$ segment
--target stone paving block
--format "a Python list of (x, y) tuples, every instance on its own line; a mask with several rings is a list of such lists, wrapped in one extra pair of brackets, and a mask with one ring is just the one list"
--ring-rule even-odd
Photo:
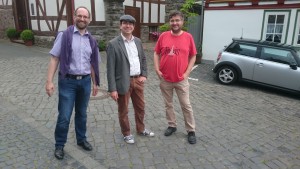
[[(299, 127), (300, 119), (297, 115), (299, 108), (299, 98), (286, 93), (245, 83), (241, 83), (231, 86), (226, 86), (216, 83), (214, 75), (211, 70), (212, 65), (206, 64), (201, 64), (191, 72), (190, 77), (199, 81), (190, 80), (190, 99), (194, 110), (196, 125), (197, 144), (193, 145), (188, 144), (184, 127), (184, 121), (178, 99), (174, 96), (174, 104), (178, 125), (178, 131), (168, 138), (163, 135), (164, 131), (167, 127), (163, 100), (159, 88), (159, 81), (153, 69), (153, 59), (148, 59), (149, 73), (145, 89), (146, 113), (145, 121), (146, 127), (154, 131), (156, 135), (154, 138), (145, 138), (137, 136), (135, 145), (127, 145), (123, 140), (118, 121), (117, 105), (109, 97), (90, 101), (88, 119), (88, 139), (94, 147), (93, 152), (84, 152), (76, 146), (76, 140), (73, 116), (71, 122), (67, 145), (72, 147), (67, 151), (66, 158), (62, 161), (57, 161), (53, 155), (53, 136), (57, 115), (57, 104), (58, 100), (57, 93), (49, 99), (44, 90), (44, 80), (49, 59), (48, 49), (43, 53), (33, 47), (29, 49), (23, 46), (15, 46), (0, 40), (0, 70), (3, 76), (0, 80), (0, 99), (4, 98), (14, 105), (13, 107), (22, 111), (14, 113), (19, 119), (14, 118), (7, 121), (10, 117), (3, 115), (1, 111), (7, 112), (7, 106), (0, 106), (0, 128), (1, 132), (0, 139), (0, 168), (9, 167), (4, 161), (12, 161), (11, 168), (18, 166), (11, 158), (20, 158), (28, 168), (42, 167), (47, 168), (98, 168), (84, 163), (83, 157), (90, 158), (92, 164), (101, 164), (110, 169), (117, 168), (116, 162), (123, 159), (129, 161), (139, 158), (143, 165), (137, 164), (136, 167), (149, 168), (180, 168), (178, 162), (189, 161), (191, 166), (186, 168), (218, 168), (212, 165), (216, 164), (221, 168), (271, 168), (265, 163), (270, 162), (281, 168), (299, 168), (299, 146), (300, 134)], [(101, 53), (103, 61), (100, 66), (101, 83), (100, 90), (107, 91), (106, 70), (106, 53)], [(133, 135), (136, 135), (132, 105), (130, 103), (129, 113)], [(2, 55), (2, 52), (11, 51), (22, 52), (22, 57), (18, 55)], [(1, 147), (9, 147), (10, 153), (2, 152)], [(30, 143), (34, 143), (37, 148), (33, 149)], [(152, 51), (146, 51), (148, 55), (153, 55)], [(197, 161), (201, 162), (201, 167), (197, 166)], [(57, 87), (57, 76), (55, 76), (55, 84)], [(76, 155), (78, 150), (83, 156)], [(184, 153), (185, 158), (179, 158)], [(130, 165), (123, 168), (135, 167)], [(20, 141), (26, 139), (28, 143)], [(31, 124), (27, 126), (23, 124)]]

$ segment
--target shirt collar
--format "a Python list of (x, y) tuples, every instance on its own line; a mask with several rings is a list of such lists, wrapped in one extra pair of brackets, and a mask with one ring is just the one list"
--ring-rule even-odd
[(132, 35), (130, 40), (128, 40), (124, 37), (126, 36), (123, 36), (122, 32), (121, 35), (121, 36), (124, 41), (133, 41), (134, 40), (134, 36)]
[[(79, 33), (79, 32), (76, 26), (74, 26), (74, 32), (72, 33)], [(85, 35), (89, 34), (88, 33), (87, 29), (85, 32)]]

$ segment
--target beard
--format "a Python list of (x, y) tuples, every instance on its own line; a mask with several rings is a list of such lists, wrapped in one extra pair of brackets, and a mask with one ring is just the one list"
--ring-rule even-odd
[(180, 27), (177, 29), (172, 29), (174, 28), (171, 29), (174, 34), (176, 34), (180, 33), (182, 29)]
[(86, 29), (86, 28), (88, 24), (84, 22), (77, 22), (76, 25), (77, 29), (83, 30)]

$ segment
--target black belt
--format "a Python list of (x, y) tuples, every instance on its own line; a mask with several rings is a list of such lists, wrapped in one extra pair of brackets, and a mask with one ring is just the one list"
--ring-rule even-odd
[(141, 75), (137, 75), (133, 76), (130, 76), (130, 78), (139, 78), (140, 76)]
[(90, 74), (84, 75), (78, 75), (66, 74), (65, 78), (66, 77), (67, 78), (79, 80), (83, 79), (89, 76), (90, 76)]

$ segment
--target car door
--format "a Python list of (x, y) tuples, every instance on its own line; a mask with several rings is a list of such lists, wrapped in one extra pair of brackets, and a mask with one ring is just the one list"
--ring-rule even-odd
[(290, 65), (292, 64), (296, 65), (296, 61), (291, 52), (291, 51), (287, 50), (269, 47), (261, 47), (260, 59), (257, 60), (255, 65), (254, 68), (253, 80), (259, 82), (267, 84), (281, 87), (294, 90), (300, 90), (300, 71), (299, 64), (294, 71)]

